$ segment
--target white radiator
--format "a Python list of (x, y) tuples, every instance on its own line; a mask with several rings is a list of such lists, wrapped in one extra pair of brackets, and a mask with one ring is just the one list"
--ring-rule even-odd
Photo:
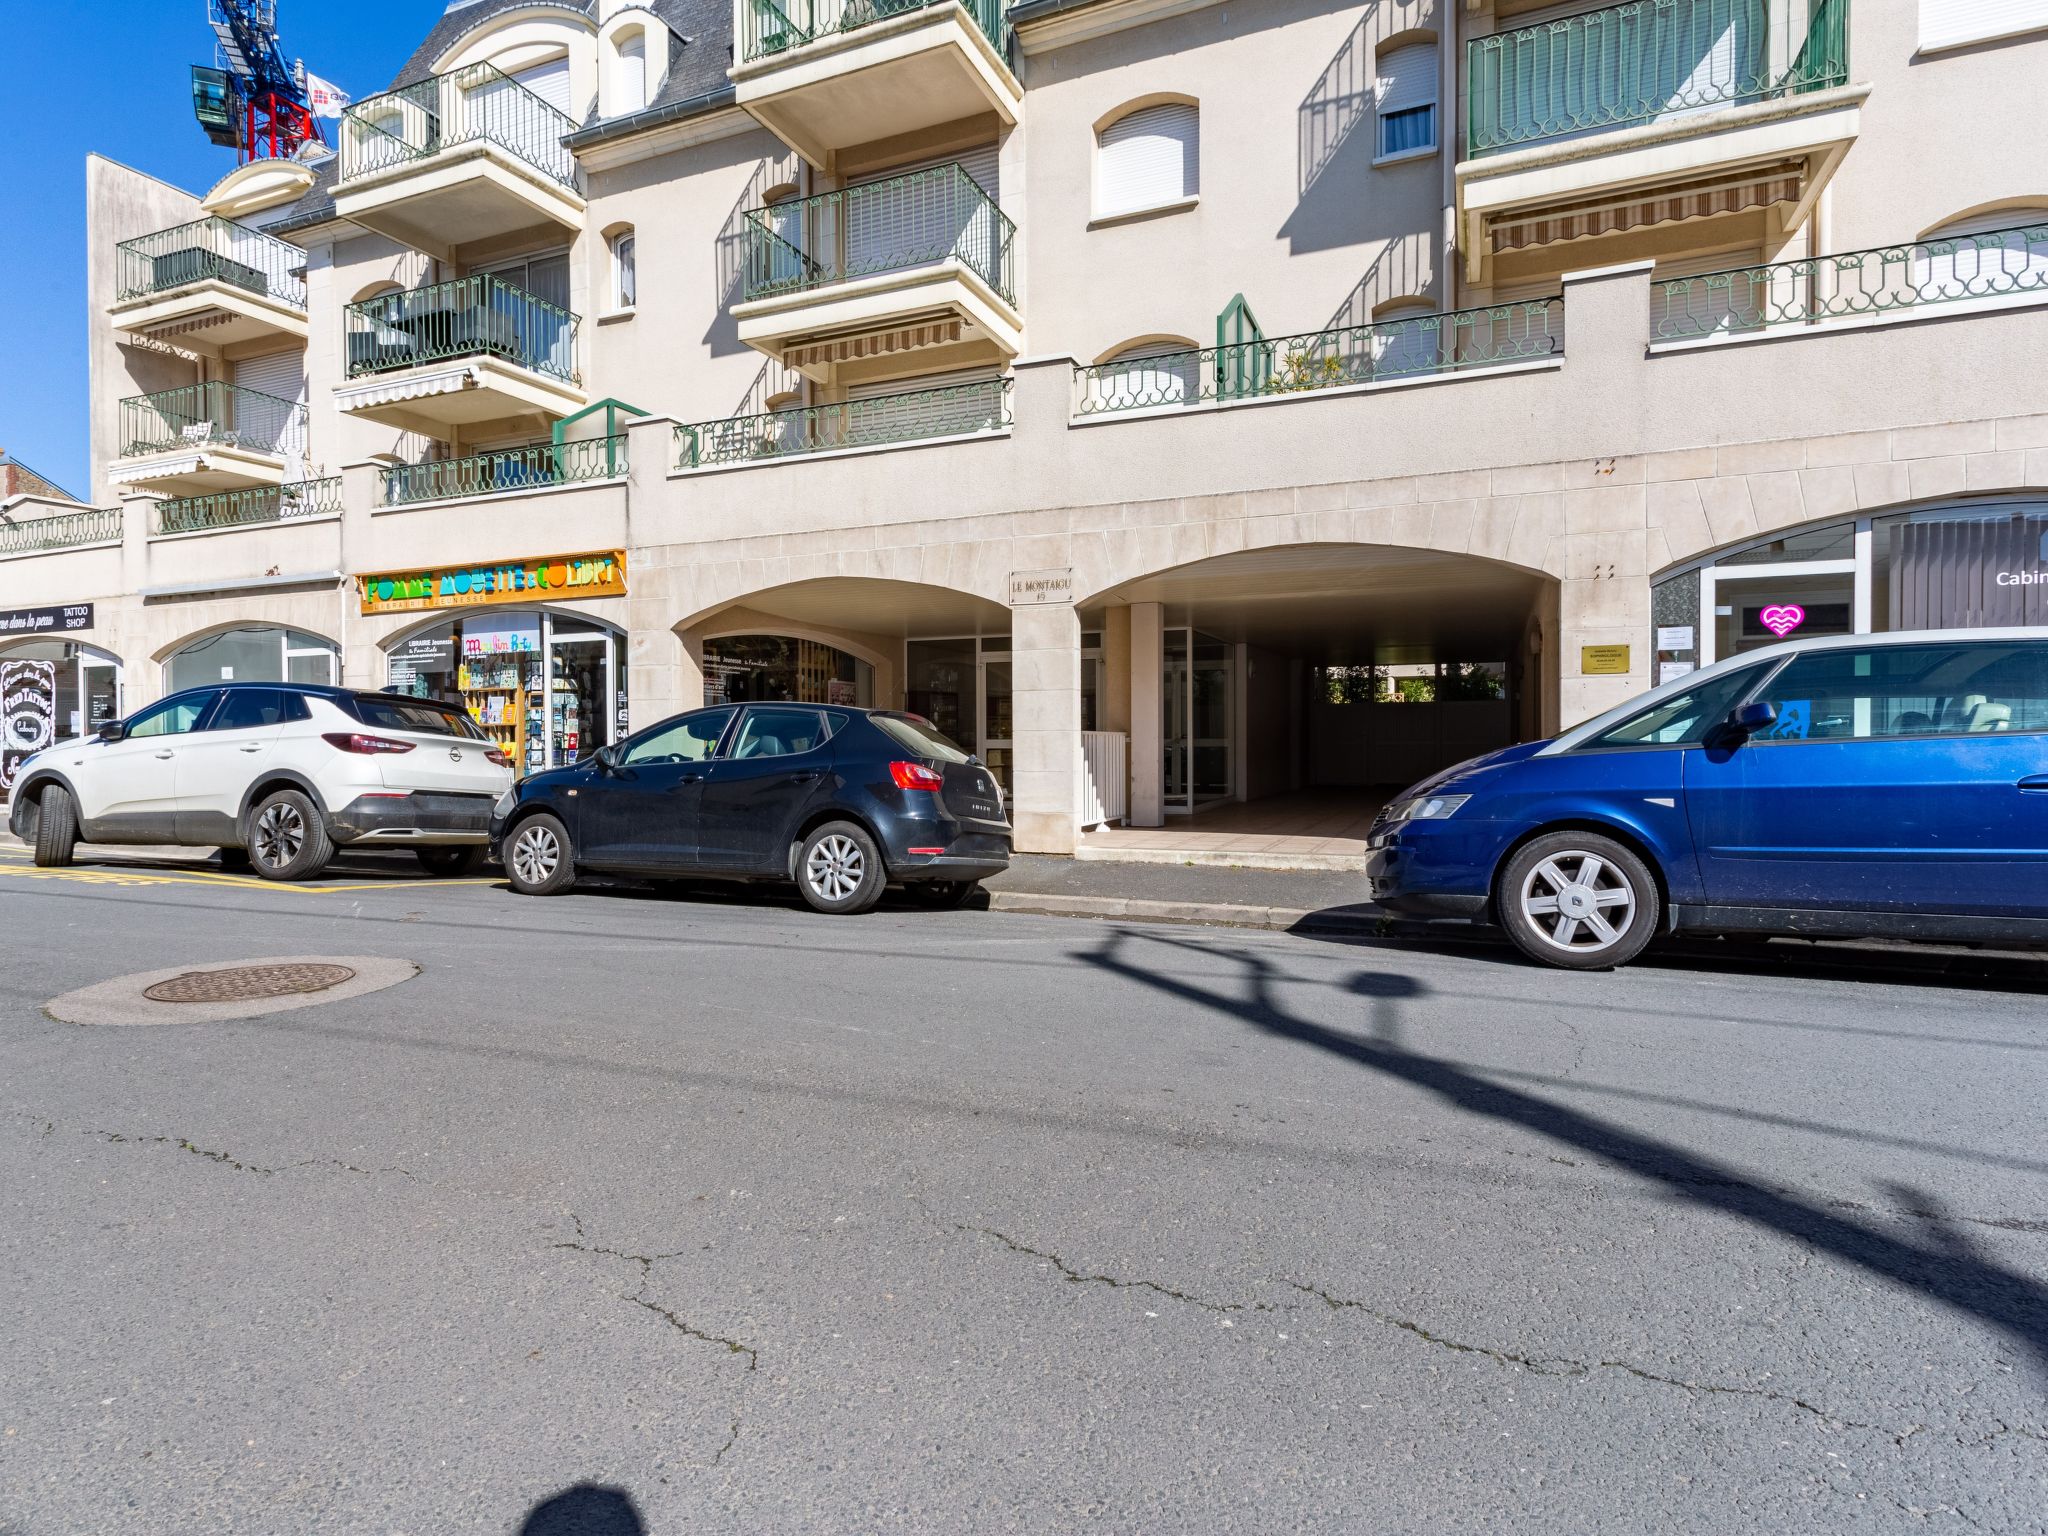
[(1079, 821), (1083, 830), (1126, 819), (1128, 737), (1123, 732), (1085, 731), (1081, 733), (1079, 789)]

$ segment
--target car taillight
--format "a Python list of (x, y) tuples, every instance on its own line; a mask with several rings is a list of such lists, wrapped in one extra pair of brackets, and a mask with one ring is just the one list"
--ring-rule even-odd
[(512, 759), (502, 750), (496, 747), (492, 747), (486, 751), (486, 760), (494, 766), (508, 768), (512, 767)]
[(340, 751), (366, 755), (401, 754), (414, 750), (415, 743), (358, 732), (354, 733), (324, 733), (322, 739)]
[(907, 761), (895, 761), (890, 764), (890, 774), (896, 787), (907, 790), (940, 791), (943, 787), (943, 776), (922, 763)]

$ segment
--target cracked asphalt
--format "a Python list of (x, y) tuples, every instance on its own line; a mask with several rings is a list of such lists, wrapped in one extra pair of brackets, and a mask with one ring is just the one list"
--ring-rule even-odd
[[(0, 1533), (205, 1533), (1238, 1532), (2048, 1531), (2048, 1016), (2033, 969), (1691, 952), (1609, 976), (1540, 973), (1493, 949), (901, 908), (835, 921), (783, 906), (623, 888), (531, 902), (494, 887), (405, 880), (385, 866), (308, 895), (218, 882), (43, 878), (0, 881)], [(60, 1024), (40, 1011), (54, 995), (129, 972), (274, 954), (387, 955), (422, 967), (393, 989), (265, 1018), (138, 1029)]]

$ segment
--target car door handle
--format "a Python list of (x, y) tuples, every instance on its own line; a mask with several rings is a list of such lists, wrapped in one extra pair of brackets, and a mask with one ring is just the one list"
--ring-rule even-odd
[(263, 744), (259, 742), (241, 743), (238, 750), (244, 753), (255, 753), (263, 750)]
[(2018, 788), (2024, 792), (2048, 793), (2048, 774), (2029, 776), (2018, 781)]
[(161, 750), (152, 755), (159, 760), (166, 760), (174, 757), (175, 753), (170, 750)]
[(676, 787), (702, 782), (705, 777), (704, 773), (691, 773), (680, 776)]
[(808, 771), (791, 774), (786, 782), (793, 784), (807, 783), (817, 779), (822, 775), (817, 771)]

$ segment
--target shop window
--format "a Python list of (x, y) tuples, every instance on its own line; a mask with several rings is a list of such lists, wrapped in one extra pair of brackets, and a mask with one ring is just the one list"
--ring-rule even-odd
[(875, 669), (868, 663), (822, 641), (774, 635), (724, 636), (706, 641), (703, 650), (706, 703), (784, 702), (872, 707)]
[(19, 763), (29, 755), (62, 741), (86, 736), (120, 715), (120, 663), (110, 655), (70, 641), (29, 641), (0, 651), (0, 801), (9, 796)]
[(1375, 159), (1386, 160), (1428, 154), (1437, 149), (1438, 48), (1433, 40), (1406, 44), (1383, 50), (1378, 59)]
[(166, 663), (166, 687), (172, 692), (213, 683), (248, 681), (332, 685), (339, 679), (339, 649), (321, 637), (276, 626), (247, 626), (217, 633), (194, 642), (173, 653)]
[(1110, 218), (1189, 202), (1199, 193), (1199, 112), (1191, 101), (1164, 101), (1138, 107), (1099, 129), (1095, 184), (1095, 211), (1098, 218)]

